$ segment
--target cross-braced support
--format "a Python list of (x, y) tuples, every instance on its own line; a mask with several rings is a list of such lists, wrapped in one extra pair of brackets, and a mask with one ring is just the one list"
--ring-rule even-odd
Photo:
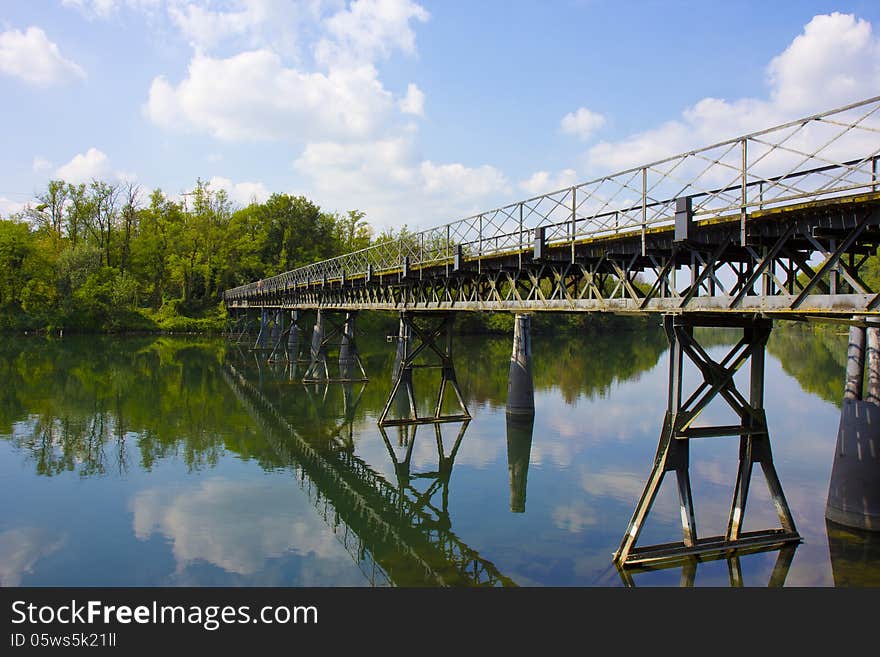
[[(310, 363), (302, 379), (303, 383), (330, 382), (359, 382), (368, 380), (365, 370), (357, 349), (354, 332), (354, 312), (345, 313), (345, 319), (342, 325), (332, 323), (320, 309), (317, 313), (316, 321), (313, 331), (310, 352)], [(339, 345), (339, 374), (336, 378), (330, 376), (328, 362), (328, 348), (332, 345)], [(331, 324), (330, 331), (325, 331), (325, 321)], [(361, 375), (356, 374), (355, 367)], [(340, 340), (335, 342), (340, 335)]]
[[(401, 316), (401, 335), (410, 335), (418, 339), (419, 344), (412, 349), (407, 338), (403, 338), (403, 348), (397, 351), (401, 359), (396, 372), (393, 387), (379, 419), (379, 426), (470, 420), (471, 416), (467, 408), (457, 381), (452, 355), (452, 337), (453, 315), (443, 314), (439, 323), (434, 328), (422, 329), (415, 324), (411, 313), (403, 312)], [(413, 383), (413, 368), (432, 367), (424, 364), (415, 364), (416, 359), (425, 352), (434, 352), (441, 364), (432, 366), (441, 369), (441, 380), (433, 416), (422, 416), (418, 414)], [(395, 419), (388, 417), (394, 401), (402, 387), (405, 392), (409, 405), (409, 416)], [(452, 388), (460, 409), (460, 413), (443, 415), (442, 411), (444, 396), (448, 387)], [(441, 336), (445, 336), (445, 343), (441, 346), (436, 343)]]
[[(668, 405), (653, 469), (614, 559), (619, 566), (650, 563), (692, 555), (702, 555), (800, 541), (772, 460), (766, 416), (763, 405), (764, 355), (772, 324), (767, 319), (665, 316), (664, 326), (670, 346), (669, 385)], [(706, 538), (698, 538), (689, 474), (689, 439), (716, 436), (740, 436), (739, 464), (726, 535)], [(676, 474), (680, 502), (683, 539), (679, 542), (639, 548), (635, 545), (666, 473), (671, 471)], [(776, 529), (748, 532), (741, 531), (753, 466), (756, 462), (761, 465), (781, 526)], [(721, 361), (714, 360), (694, 338), (693, 328), (697, 325), (741, 327), (743, 336)], [(720, 395), (741, 419), (738, 425), (693, 427), (695, 420), (711, 401)], [(684, 355), (694, 363), (704, 379), (688, 398), (682, 396), (682, 373)], [(749, 359), (751, 363), (750, 389), (748, 401), (736, 387), (733, 376)]]

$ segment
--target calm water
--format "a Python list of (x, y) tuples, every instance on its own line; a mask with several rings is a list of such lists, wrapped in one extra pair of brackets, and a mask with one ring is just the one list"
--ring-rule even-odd
[[(611, 561), (651, 467), (665, 407), (667, 378), (667, 344), (658, 330), (564, 338), (536, 335), (533, 342), (537, 415), (533, 425), (507, 424), (505, 406), (510, 340), (469, 336), (456, 342), (456, 369), (473, 421), (411, 430), (377, 428), (377, 420), (390, 388), (394, 346), (378, 335), (359, 338), (369, 383), (307, 387), (292, 380), (287, 364), (266, 364), (245, 348), (214, 339), (65, 337), (61, 340), (4, 337), (0, 349), (0, 569), (1, 585), (120, 586), (189, 585), (338, 586), (459, 584), (482, 583), (527, 586), (623, 586), (623, 581)], [(878, 540), (827, 526), (824, 511), (838, 421), (846, 337), (796, 329), (774, 330), (766, 363), (767, 411), (776, 466), (803, 542), (796, 549), (789, 568), (775, 571), (789, 587), (880, 584)], [(738, 440), (718, 438), (692, 442), (691, 472), (700, 536), (724, 533), (736, 468)], [(667, 477), (638, 545), (681, 539), (673, 477)], [(778, 526), (759, 469), (754, 471), (745, 530)], [(743, 556), (739, 562), (746, 586), (767, 586), (780, 556), (779, 550)], [(729, 586), (729, 563), (721, 560), (698, 564), (695, 585)], [(684, 574), (680, 567), (635, 574), (637, 586), (678, 586)], [(422, 370), (415, 380), (422, 413), (433, 403), (435, 370)], [(732, 335), (719, 331), (702, 335), (712, 355), (721, 356)], [(705, 418), (726, 424), (731, 419), (723, 406), (712, 405)]]

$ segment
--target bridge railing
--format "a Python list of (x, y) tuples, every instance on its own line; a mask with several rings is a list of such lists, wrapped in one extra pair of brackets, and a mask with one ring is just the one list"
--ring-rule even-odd
[(244, 299), (260, 291), (271, 291), (338, 279), (399, 272), (406, 260), (414, 269), (450, 263), (459, 245), (466, 257), (482, 257), (522, 251), (532, 247), (537, 229), (543, 228), (546, 243), (556, 245), (626, 233), (641, 233), (643, 246), (647, 230), (674, 222), (675, 200), (686, 195), (692, 198), (695, 219), (740, 214), (743, 234), (749, 214), (759, 210), (853, 193), (878, 191), (878, 161), (880, 157), (880, 96), (872, 98), (582, 183), (496, 208), (463, 219), (384, 242), (331, 259), (301, 267), (262, 281), (249, 283), (225, 292), (226, 300)]

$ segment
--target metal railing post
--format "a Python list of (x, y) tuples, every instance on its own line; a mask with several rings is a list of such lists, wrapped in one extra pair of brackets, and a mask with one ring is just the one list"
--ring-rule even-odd
[(746, 246), (746, 231), (747, 207), (747, 138), (743, 138), (741, 142), (741, 155), (742, 159), (741, 182), (741, 215), (740, 238), (740, 242), (742, 246)]
[(478, 224), (478, 274), (481, 273), (482, 255), (482, 242), (483, 238), (482, 234), (483, 230), (483, 214), (479, 215)]
[(571, 189), (571, 233), (570, 240), (571, 238), (570, 251), (570, 258), (572, 265), (575, 261), (575, 246), (576, 224), (577, 205), (576, 198), (576, 188), (574, 185)]
[(641, 207), (642, 220), (641, 231), (641, 240), (642, 256), (646, 256), (646, 235), (647, 213), (647, 167), (642, 167), (642, 184)]
[(519, 268), (523, 267), (522, 266), (522, 260), (523, 238), (523, 204), (521, 201), (519, 205), (518, 238), (519, 243), (518, 248), (518, 260)]

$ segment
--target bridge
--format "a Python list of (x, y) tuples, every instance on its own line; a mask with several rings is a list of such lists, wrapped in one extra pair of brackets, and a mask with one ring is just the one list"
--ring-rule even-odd
[[(515, 312), (507, 413), (526, 416), (535, 412), (531, 378), (530, 313), (579, 312), (656, 315), (661, 318), (670, 344), (668, 403), (653, 468), (613, 561), (622, 566), (642, 567), (670, 559), (705, 558), (734, 551), (787, 545), (801, 541), (774, 467), (763, 399), (764, 351), (774, 320), (841, 322), (850, 325), (850, 346), (842, 415), (826, 515), (837, 522), (869, 530), (880, 528), (880, 456), (872, 449), (880, 422), (880, 323), (880, 286), (865, 273), (880, 242), (880, 100), (878, 96), (473, 215), (444, 225), (373, 244), (367, 248), (227, 290), (223, 299), (239, 333), (252, 321), (258, 321), (257, 350), (298, 360), (305, 312), (315, 316), (304, 381), (348, 381), (365, 379), (355, 343), (355, 314), (366, 309), (400, 312), (394, 380), (379, 425), (458, 421), (471, 418), (454, 376), (453, 325), (457, 312)], [(723, 436), (740, 438), (739, 465), (726, 533), (706, 538), (697, 534), (689, 474), (689, 440)], [(675, 473), (682, 518), (682, 540), (639, 548), (637, 540), (666, 473)], [(757, 463), (763, 472), (779, 522), (776, 528), (751, 532), (741, 530), (753, 468)], [(725, 326), (739, 329), (742, 339), (720, 359), (712, 358), (694, 336), (696, 326)], [(428, 365), (442, 370), (434, 412), (420, 415), (413, 392), (413, 372)], [(716, 398), (725, 401), (741, 422), (724, 426), (697, 425), (701, 412)], [(683, 390), (684, 366), (694, 367), (703, 380), (690, 391)], [(733, 376), (749, 363), (749, 389), (739, 390)], [(339, 376), (331, 375), (327, 350), (338, 346)], [(451, 390), (457, 407), (450, 411), (444, 400)]]

